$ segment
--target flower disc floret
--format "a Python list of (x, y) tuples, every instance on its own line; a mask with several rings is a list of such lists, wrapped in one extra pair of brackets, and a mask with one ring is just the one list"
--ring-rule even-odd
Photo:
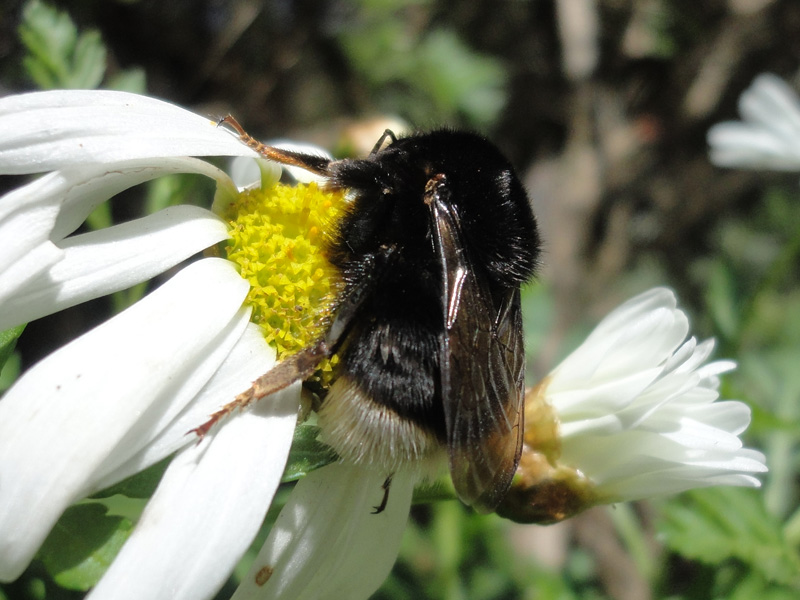
[(313, 183), (294, 186), (278, 184), (269, 188), (245, 190), (224, 209), (223, 217), (229, 221), (231, 238), (226, 248), (228, 259), (237, 264), (241, 275), (252, 286), (245, 302), (252, 307), (252, 321), (263, 327), (267, 342), (277, 350), (279, 360), (311, 344), (322, 335), (329, 321), (333, 302), (341, 288), (341, 279), (336, 268), (327, 259), (326, 246), (346, 206), (343, 192), (325, 190)]

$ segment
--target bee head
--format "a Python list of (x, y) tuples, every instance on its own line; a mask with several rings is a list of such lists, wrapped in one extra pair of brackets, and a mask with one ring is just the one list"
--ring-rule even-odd
[(355, 194), (353, 217), (341, 233), (355, 252), (366, 251), (381, 244), (400, 243), (408, 247), (424, 249), (432, 234), (431, 213), (424, 203), (425, 191), (433, 180), (438, 182), (439, 199), (448, 204), (458, 217), (465, 246), (476, 268), (484, 269), (489, 277), (501, 287), (514, 287), (531, 278), (537, 264), (540, 243), (536, 222), (524, 187), (509, 162), (491, 142), (474, 133), (449, 130), (438, 130), (402, 138), (364, 159), (336, 161), (330, 165), (330, 185), (351, 189)]

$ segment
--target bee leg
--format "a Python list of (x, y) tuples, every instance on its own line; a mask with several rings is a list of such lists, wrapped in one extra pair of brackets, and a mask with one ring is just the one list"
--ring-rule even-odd
[(387, 505), (389, 496), (390, 488), (393, 476), (393, 474), (389, 474), (382, 485), (382, 489), (384, 490), (384, 494), (380, 504), (377, 506), (373, 507), (373, 510), (372, 514), (379, 514), (384, 511)]
[[(342, 300), (332, 324), (326, 334), (312, 345), (287, 358), (253, 382), (250, 388), (237, 396), (230, 402), (211, 415), (207, 421), (189, 432), (197, 435), (200, 440), (220, 421), (235, 411), (244, 409), (265, 397), (283, 389), (295, 382), (304, 380), (311, 376), (323, 359), (329, 357), (334, 352), (368, 292), (374, 284), (375, 276), (363, 278)], [(383, 260), (389, 259), (395, 250), (394, 246), (383, 250)], [(388, 491), (389, 476), (385, 485)]]
[(236, 132), (243, 143), (265, 158), (279, 163), (299, 167), (323, 176), (330, 175), (328, 167), (331, 160), (325, 157), (282, 149), (263, 144), (248, 134), (233, 116), (229, 115), (219, 120), (218, 125), (227, 125)]
[(254, 381), (249, 389), (237, 396), (230, 402), (211, 415), (207, 421), (189, 432), (197, 435), (200, 440), (220, 421), (235, 411), (242, 410), (263, 398), (287, 387), (296, 381), (303, 380), (309, 377), (314, 371), (321, 360), (329, 355), (328, 345), (325, 340), (320, 340), (314, 345), (288, 358)]

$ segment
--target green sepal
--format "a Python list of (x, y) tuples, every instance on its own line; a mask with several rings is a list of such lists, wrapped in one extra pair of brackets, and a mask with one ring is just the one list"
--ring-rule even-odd
[(296, 481), (310, 472), (333, 462), (338, 459), (332, 449), (318, 440), (320, 428), (313, 425), (299, 425), (295, 430), (292, 446), (282, 479), (282, 483)]

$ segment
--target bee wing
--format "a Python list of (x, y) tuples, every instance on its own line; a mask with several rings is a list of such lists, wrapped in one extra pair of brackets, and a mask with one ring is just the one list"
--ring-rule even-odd
[(519, 289), (510, 290), (500, 299), (498, 307), (486, 280), (476, 276), (463, 244), (457, 214), (437, 199), (431, 201), (437, 250), (442, 264), (445, 329), (441, 351), (442, 389), (451, 475), (456, 491), (463, 502), (487, 513), (495, 509), (507, 491), (518, 464), (522, 446), (524, 379), (524, 356)]

